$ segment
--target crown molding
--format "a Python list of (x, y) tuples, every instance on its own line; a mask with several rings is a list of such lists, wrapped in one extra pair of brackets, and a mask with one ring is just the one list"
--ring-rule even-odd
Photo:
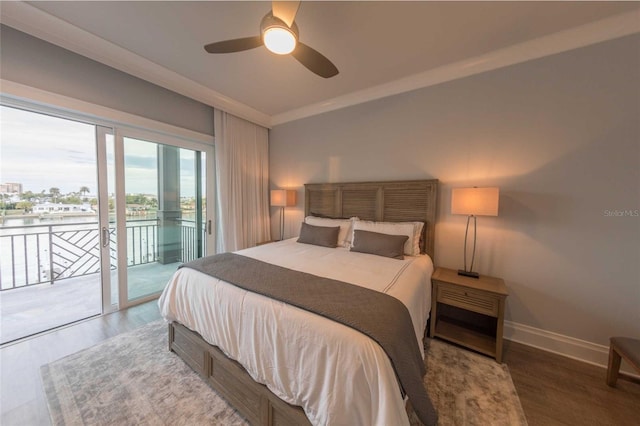
[(628, 12), (493, 51), (482, 55), (439, 67), (380, 85), (354, 92), (271, 116), (193, 81), (183, 76), (23, 2), (5, 1), (0, 9), (1, 22), (9, 26), (165, 88), (269, 128), (281, 124), (374, 100), (423, 88), (582, 47), (618, 38), (640, 32), (640, 9)]
[(266, 127), (270, 127), (270, 116), (196, 82), (125, 49), (21, 1), (4, 1), (0, 10), (1, 23), (94, 60), (157, 85)]
[(419, 89), (524, 62), (640, 32), (640, 10), (636, 10), (569, 29), (493, 51), (482, 55), (439, 67), (390, 82), (275, 115), (270, 118), (273, 126), (370, 101)]

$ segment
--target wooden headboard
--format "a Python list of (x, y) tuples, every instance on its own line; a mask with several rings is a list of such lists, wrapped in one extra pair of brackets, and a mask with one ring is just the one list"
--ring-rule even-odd
[(344, 218), (356, 216), (363, 220), (396, 222), (409, 221), (425, 221), (421, 246), (421, 251), (434, 259), (435, 224), (437, 200), (438, 179), (426, 180), (374, 182), (322, 183), (305, 184), (305, 215), (321, 215), (339, 218)]

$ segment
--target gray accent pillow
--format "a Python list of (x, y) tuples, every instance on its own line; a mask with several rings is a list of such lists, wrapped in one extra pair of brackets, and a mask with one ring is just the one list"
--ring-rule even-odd
[(333, 248), (337, 248), (338, 238), (340, 227), (333, 227), (313, 226), (303, 222), (301, 226), (300, 234), (297, 242)]
[(350, 251), (372, 254), (402, 260), (404, 259), (404, 243), (410, 238), (406, 235), (392, 235), (361, 230), (355, 230), (353, 242)]

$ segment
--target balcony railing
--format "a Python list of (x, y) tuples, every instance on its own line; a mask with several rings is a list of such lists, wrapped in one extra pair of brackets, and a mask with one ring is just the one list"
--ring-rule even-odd
[[(0, 227), (0, 291), (47, 283), (52, 284), (56, 281), (100, 272), (100, 234), (97, 222), (43, 224)], [(158, 219), (140, 219), (126, 221), (127, 249), (127, 267), (157, 262), (159, 257), (158, 234)], [(179, 261), (184, 262), (197, 258), (196, 226), (194, 220), (180, 219), (180, 229), (182, 248)], [(111, 269), (116, 269), (116, 235), (115, 228), (110, 228), (110, 261)], [(204, 230), (201, 239), (205, 241)]]

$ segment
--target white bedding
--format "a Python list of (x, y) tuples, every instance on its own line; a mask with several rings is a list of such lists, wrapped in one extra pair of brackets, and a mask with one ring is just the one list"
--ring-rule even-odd
[[(182, 268), (175, 273), (159, 299), (160, 311), (167, 321), (176, 321), (201, 334), (206, 341), (220, 348), (226, 355), (242, 364), (255, 381), (264, 384), (281, 399), (303, 408), (313, 425), (394, 425), (409, 424), (395, 374), (388, 358), (380, 346), (370, 338), (351, 328), (298, 308), (248, 291), (188, 268)], [(342, 248), (335, 249), (297, 243), (296, 238), (236, 252), (243, 255), (291, 269), (331, 278), (384, 292), (402, 301), (408, 308), (413, 322), (417, 344), (422, 354), (422, 336), (429, 315), (431, 292), (430, 279), (434, 265), (428, 256), (406, 257), (404, 261), (350, 251)]]

